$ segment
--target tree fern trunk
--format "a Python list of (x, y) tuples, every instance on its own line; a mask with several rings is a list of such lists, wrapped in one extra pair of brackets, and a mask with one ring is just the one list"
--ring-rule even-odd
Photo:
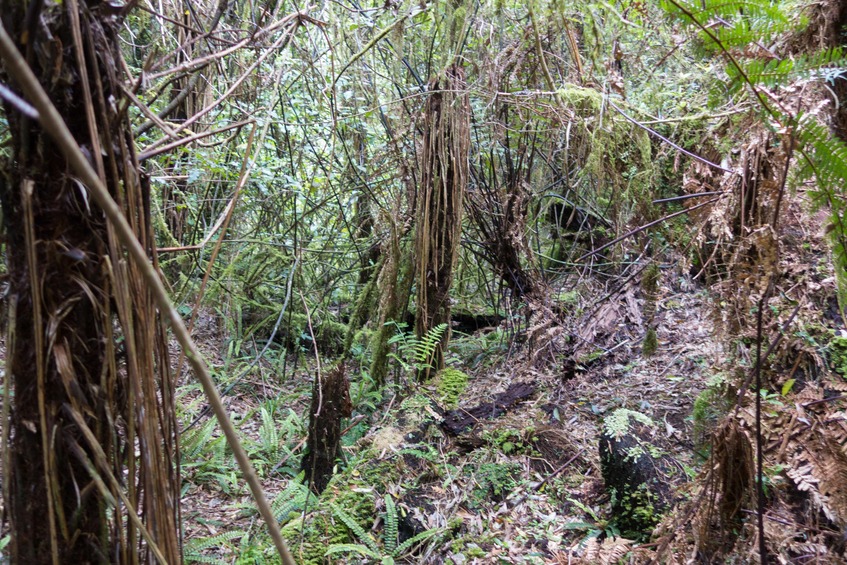
[[(180, 563), (178, 500), (179, 484), (175, 455), (176, 427), (164, 329), (157, 318), (151, 296), (126, 260), (103, 215), (44, 130), (10, 104), (5, 105), (14, 158), (1, 164), (0, 196), (6, 221), (10, 319), (7, 368), (12, 390), (11, 425), (6, 491), (12, 537), (13, 563), (133, 563), (163, 560)], [(128, 121), (123, 111), (116, 18), (101, 4), (0, 1), (3, 23), (92, 163), (123, 208), (139, 239), (150, 249), (154, 248), (149, 221), (149, 187), (142, 182)], [(16, 89), (15, 82), (2, 75), (2, 81)]]
[[(416, 333), (419, 339), (437, 325), (450, 322), (450, 290), (461, 237), (463, 199), (469, 173), (470, 123), (470, 110), (463, 69), (458, 64), (447, 69), (442, 77), (432, 80), (429, 86), (430, 94), (426, 104), (422, 162), (422, 176), (421, 191), (417, 198), (416, 221), (416, 266), (417, 304)], [(432, 365), (436, 370), (443, 368), (445, 349), (449, 339), (449, 327), (435, 353)], [(422, 376), (426, 378), (430, 375), (427, 369)]]

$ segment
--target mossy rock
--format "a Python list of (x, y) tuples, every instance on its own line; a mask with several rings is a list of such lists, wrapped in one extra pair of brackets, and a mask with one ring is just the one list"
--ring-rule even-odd
[(632, 539), (646, 539), (669, 505), (670, 493), (662, 474), (666, 471), (662, 455), (650, 440), (654, 424), (647, 416), (631, 410), (619, 409), (612, 413), (605, 421), (599, 447), (602, 475), (612, 500), (614, 520), (623, 536)]

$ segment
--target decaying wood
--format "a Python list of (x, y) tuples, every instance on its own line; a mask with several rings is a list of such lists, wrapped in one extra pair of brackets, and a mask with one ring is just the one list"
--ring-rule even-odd
[(306, 455), (302, 458), (301, 467), (313, 489), (319, 493), (325, 489), (332, 476), (336, 461), (341, 456), (342, 419), (352, 416), (352, 406), (349, 394), (349, 383), (344, 365), (340, 364), (323, 375), (318, 374), (315, 378), (309, 416), (309, 431)]

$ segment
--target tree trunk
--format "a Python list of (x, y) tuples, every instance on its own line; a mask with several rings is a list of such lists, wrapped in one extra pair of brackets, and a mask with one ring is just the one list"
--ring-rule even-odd
[[(422, 175), (421, 192), (417, 198), (416, 221), (416, 268), (417, 302), (416, 333), (419, 339), (441, 323), (450, 323), (450, 309), (449, 294), (460, 242), (463, 200), (469, 172), (470, 124), (470, 110), (463, 69), (455, 64), (445, 72), (443, 77), (431, 81), (429, 88), (430, 94), (426, 104), (422, 162)], [(444, 365), (444, 351), (449, 339), (449, 325), (433, 355), (432, 367), (439, 371)], [(421, 377), (428, 378), (430, 370), (423, 371)]]
[(314, 490), (319, 493), (323, 491), (331, 479), (336, 461), (341, 454), (341, 418), (349, 418), (352, 414), (352, 406), (349, 394), (349, 384), (344, 365), (340, 364), (324, 375), (318, 374), (315, 378), (309, 416), (309, 431), (307, 443), (307, 452), (302, 459), (301, 468), (305, 473), (307, 480)]
[[(164, 329), (156, 314), (152, 297), (124, 256), (104, 217), (50, 138), (36, 122), (22, 115), (15, 105), (4, 104), (11, 136), (13, 158), (0, 164), (0, 194), (6, 222), (10, 323), (7, 345), (7, 374), (13, 391), (6, 477), (4, 493), (9, 509), (12, 563), (139, 563), (157, 559), (179, 564), (179, 484), (176, 460), (176, 427)], [(152, 234), (149, 223), (149, 187), (140, 174), (122, 96), (117, 32), (119, 23), (106, 4), (0, 1), (2, 21), (91, 162), (126, 213), (140, 240), (152, 251)], [(16, 83), (2, 73), (2, 81), (16, 90)]]

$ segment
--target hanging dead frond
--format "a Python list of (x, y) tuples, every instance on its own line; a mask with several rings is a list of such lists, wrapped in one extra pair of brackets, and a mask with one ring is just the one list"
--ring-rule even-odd
[[(421, 338), (434, 327), (450, 321), (450, 290), (460, 242), (463, 200), (468, 180), (470, 137), (470, 109), (464, 71), (457, 63), (444, 71), (443, 75), (430, 82), (430, 92), (424, 113), (424, 135), (421, 159), (422, 181), (417, 199), (416, 220), (416, 269), (417, 301), (416, 334)], [(450, 333), (448, 329), (435, 353), (432, 365), (437, 369), (442, 369), (444, 352)]]
[[(3, 163), (0, 193), (6, 218), (11, 309), (10, 332), (16, 336), (5, 365), (13, 388), (6, 478), (13, 486), (7, 490), (14, 563), (181, 562), (176, 419), (165, 328), (155, 308), (153, 297), (135, 264), (129, 264), (115, 234), (47, 132), (37, 123), (6, 107), (14, 159)], [(29, 64), (135, 231), (135, 236), (156, 260), (150, 218), (149, 186), (140, 172), (122, 94), (123, 79), (115, 18), (96, 7), (73, 1), (41, 7), (41, 25), (24, 29), (26, 5), (0, 1), (0, 9), (18, 44), (31, 52), (65, 53), (64, 58), (29, 57)], [(19, 86), (4, 75), (3, 82)]]

